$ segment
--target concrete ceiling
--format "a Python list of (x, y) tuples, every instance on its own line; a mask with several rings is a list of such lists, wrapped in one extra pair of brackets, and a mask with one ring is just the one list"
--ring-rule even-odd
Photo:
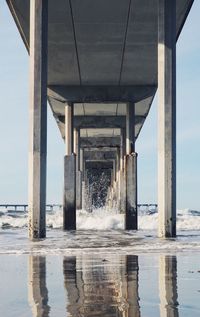
[[(135, 131), (137, 137), (148, 114), (157, 86), (157, 6), (158, 0), (83, 0), (49, 0), (48, 70), (48, 93), (50, 105), (63, 137), (64, 137), (64, 122), (60, 119), (64, 114), (64, 104), (69, 101), (73, 90), (69, 87), (81, 88), (81, 94), (76, 93), (76, 98), (81, 97), (75, 103), (74, 116), (120, 116), (125, 115), (126, 102), (131, 91), (136, 107), (136, 114), (141, 120), (137, 120)], [(27, 48), (29, 48), (29, 0), (7, 0), (9, 6)], [(193, 1), (189, 0), (177, 0), (177, 39), (180, 33)], [(87, 99), (88, 90), (92, 97), (97, 87), (111, 87), (112, 94), (104, 93), (108, 98), (113, 97), (113, 86), (116, 92), (115, 100), (103, 100), (103, 105), (97, 97)], [(105, 136), (118, 135), (119, 129), (85, 129), (81, 129), (81, 136)], [(119, 100), (121, 86), (130, 88), (123, 96), (124, 100)], [(92, 89), (87, 90), (90, 85)]]

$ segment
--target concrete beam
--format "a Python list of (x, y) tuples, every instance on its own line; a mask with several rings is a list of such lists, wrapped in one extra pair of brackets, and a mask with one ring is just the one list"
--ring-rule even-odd
[(30, 104), (29, 117), (30, 131), (29, 154), (29, 235), (30, 239), (44, 238), (46, 235), (46, 163), (47, 141), (47, 63), (48, 13), (48, 1), (32, 0), (30, 2)]
[(94, 151), (99, 152), (115, 152), (120, 148), (117, 146), (115, 147), (87, 147), (89, 148), (85, 147), (84, 150), (84, 151), (89, 152), (96, 152)]
[(159, 3), (158, 48), (158, 98), (159, 102), (158, 111), (158, 133), (159, 137), (158, 146), (158, 202), (159, 224), (159, 237), (176, 237), (176, 1), (172, 0), (160, 0)]
[(113, 102), (138, 102), (146, 98), (154, 95), (158, 86), (153, 85), (149, 85), (125, 86), (72, 86), (54, 85), (50, 85), (48, 91), (48, 95), (53, 98), (59, 101), (64, 102), (82, 103), (93, 102), (97, 102), (101, 103), (106, 102), (106, 103)]
[(87, 138), (83, 137), (80, 140), (80, 144), (81, 148), (90, 147), (96, 148), (99, 147), (113, 147), (120, 146), (120, 137), (91, 137)]
[(99, 161), (87, 160), (89, 161), (85, 161), (85, 169), (93, 168), (96, 169), (102, 169), (100, 168), (107, 169), (112, 169), (113, 167), (113, 161), (104, 161), (106, 160)]
[[(84, 128), (94, 128), (92, 129), (99, 128), (125, 128), (126, 126), (126, 116), (74, 116), (73, 121), (74, 128), (79, 128), (77, 129)], [(141, 123), (145, 120), (145, 116), (135, 116), (135, 121), (134, 119), (135, 124), (137, 124)], [(64, 123), (65, 121), (65, 117), (61, 115), (57, 116), (57, 120)]]
[(105, 152), (99, 151), (84, 151), (84, 159), (87, 160), (95, 160), (99, 161), (104, 160), (109, 160), (116, 159), (117, 154), (116, 151), (109, 151), (111, 152), (107, 151)]
[(124, 116), (74, 116), (74, 127), (79, 128), (118, 128), (125, 127), (126, 123), (126, 117)]

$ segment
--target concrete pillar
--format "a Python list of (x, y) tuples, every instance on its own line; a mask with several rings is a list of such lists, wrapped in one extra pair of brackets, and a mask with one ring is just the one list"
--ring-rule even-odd
[(125, 225), (125, 229), (130, 230), (137, 230), (138, 228), (138, 224), (137, 203), (137, 153), (133, 153), (131, 154), (126, 156), (126, 204)]
[(76, 207), (77, 209), (81, 209), (82, 207), (82, 174), (80, 170), (80, 133), (80, 129), (74, 129), (74, 153), (76, 153)]
[(120, 170), (122, 170), (123, 172), (124, 168), (124, 160), (126, 153), (126, 131), (125, 129), (121, 129), (121, 134), (120, 149)]
[(29, 152), (29, 235), (30, 239), (44, 238), (46, 235), (46, 163), (47, 141), (47, 59), (48, 19), (48, 1), (32, 0), (30, 2), (30, 102), (29, 121), (30, 129)]
[(83, 148), (80, 148), (80, 171), (83, 172), (83, 166), (84, 168), (83, 163)]
[(76, 156), (77, 155), (74, 154), (70, 155), (66, 155), (64, 158), (64, 193), (63, 212), (63, 229), (66, 230), (76, 230)]
[(159, 284), (160, 306), (160, 316), (165, 317), (177, 317), (179, 316), (178, 307), (178, 302), (177, 281), (177, 260), (175, 256), (168, 256), (162, 255), (160, 256), (159, 265)]
[(126, 127), (126, 169), (125, 174), (126, 172), (126, 204), (125, 225), (125, 229), (130, 230), (137, 230), (138, 226), (137, 221), (137, 153), (135, 153), (135, 104), (127, 104)]
[(159, 102), (158, 111), (158, 187), (158, 202), (159, 224), (159, 237), (176, 237), (176, 1), (172, 0), (160, 0), (159, 5), (158, 43), (158, 98)]
[(65, 136), (66, 154), (64, 158), (64, 189), (63, 212), (63, 230), (76, 230), (76, 155), (72, 153), (73, 149), (73, 104), (66, 104), (65, 109)]
[(66, 155), (71, 155), (73, 152), (74, 137), (73, 132), (73, 104), (66, 104), (65, 107), (65, 141)]
[(125, 171), (124, 166), (125, 168), (126, 143), (126, 131), (125, 129), (121, 129), (121, 133), (120, 152), (120, 212), (125, 213), (126, 209), (126, 178)]
[(135, 152), (135, 104), (133, 103), (128, 103), (126, 109), (126, 154), (128, 155), (134, 152)]
[(92, 212), (92, 203), (91, 188), (88, 175), (88, 171), (85, 167), (85, 171), (84, 188), (85, 188), (84, 195), (85, 195), (84, 200), (84, 209), (89, 212)]
[(77, 169), (79, 172), (80, 168), (80, 129), (74, 129), (74, 153), (76, 153), (77, 161)]
[(78, 209), (82, 209), (82, 172), (79, 170), (77, 170), (76, 173), (76, 208)]

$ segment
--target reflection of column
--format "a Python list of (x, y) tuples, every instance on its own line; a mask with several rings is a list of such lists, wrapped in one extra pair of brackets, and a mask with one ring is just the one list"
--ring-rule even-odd
[(30, 256), (29, 259), (29, 273), (28, 278), (29, 302), (32, 310), (33, 316), (34, 317), (48, 317), (50, 312), (50, 308), (48, 304), (48, 291), (46, 285), (46, 257), (40, 256)]
[(138, 260), (138, 256), (134, 255), (128, 255), (127, 258), (127, 299), (129, 306), (128, 312), (128, 316), (126, 317), (138, 317), (140, 316), (139, 297), (138, 291), (139, 287), (138, 276), (139, 271)]
[(177, 317), (179, 316), (178, 309), (178, 303), (177, 298), (178, 300), (177, 285), (177, 260), (175, 256), (166, 256), (162, 255), (164, 256), (160, 256), (159, 275), (159, 279), (160, 301), (160, 316), (163, 317)]
[(67, 299), (68, 297), (67, 304), (67, 312), (69, 312), (71, 317), (76, 317), (80, 316), (81, 300), (83, 300), (83, 296), (84, 297), (82, 293), (83, 283), (81, 279), (81, 271), (77, 272), (76, 267), (76, 258), (75, 256), (73, 257), (64, 257), (63, 262), (64, 285), (67, 292)]

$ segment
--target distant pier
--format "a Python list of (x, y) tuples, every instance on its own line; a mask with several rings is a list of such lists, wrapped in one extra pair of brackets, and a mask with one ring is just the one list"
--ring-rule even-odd
[[(2, 208), (8, 210), (20, 211), (23, 210), (24, 212), (28, 212), (28, 204), (0, 204), (0, 209)], [(46, 207), (46, 211), (54, 211), (58, 209), (61, 210), (63, 207), (63, 205), (59, 204), (47, 204)], [(157, 209), (158, 205), (156, 204), (138, 204), (137, 207), (140, 208), (144, 208), (142, 207), (149, 208), (153, 208)]]

